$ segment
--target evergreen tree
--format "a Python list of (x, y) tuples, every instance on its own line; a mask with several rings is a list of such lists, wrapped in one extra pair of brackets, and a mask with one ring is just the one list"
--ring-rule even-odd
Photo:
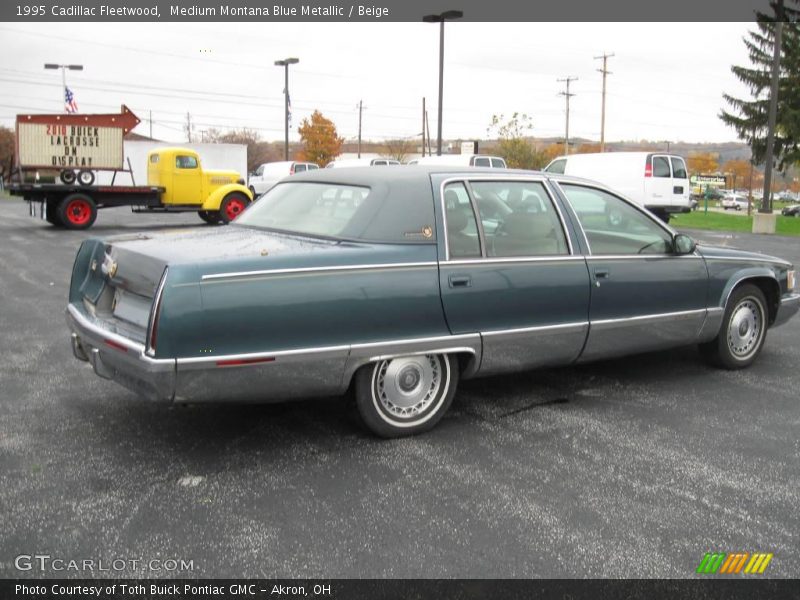
[[(732, 73), (750, 89), (752, 100), (746, 100), (723, 94), (724, 99), (730, 107), (730, 112), (723, 109), (718, 117), (735, 129), (738, 137), (749, 142), (756, 163), (762, 163), (765, 159), (768, 122), (769, 96), (774, 48), (774, 39), (778, 10), (777, 2), (771, 2), (772, 14), (757, 13), (757, 30), (749, 32), (749, 36), (744, 39), (752, 65), (748, 67), (732, 66)], [(774, 140), (774, 156), (779, 169), (785, 171), (787, 167), (800, 162), (800, 59), (800, 0), (784, 0), (780, 74), (779, 78), (776, 128)]]

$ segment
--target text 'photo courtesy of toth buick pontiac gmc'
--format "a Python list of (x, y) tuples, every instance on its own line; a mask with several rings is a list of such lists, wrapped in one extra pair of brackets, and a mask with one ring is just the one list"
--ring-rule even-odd
[(365, 425), (378, 435), (389, 437), (418, 433), (433, 428), (450, 406), (460, 379), (589, 361), (693, 344), (713, 363), (728, 370), (746, 367), (757, 358), (770, 328), (782, 324), (800, 309), (793, 265), (776, 257), (697, 244), (641, 207), (598, 183), (558, 174), (462, 167), (411, 166), (326, 169), (296, 174), (273, 187), (227, 227), (213, 226), (85, 240), (74, 263), (67, 314), (75, 357), (90, 363), (97, 375), (115, 381), (149, 399), (166, 402), (275, 401), (352, 392)]

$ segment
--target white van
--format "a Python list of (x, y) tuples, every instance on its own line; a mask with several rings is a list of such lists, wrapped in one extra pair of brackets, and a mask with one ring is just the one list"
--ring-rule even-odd
[(361, 158), (339, 159), (332, 161), (326, 165), (326, 168), (359, 167), (360, 166), (388, 166), (401, 165), (400, 161), (390, 158), (378, 157), (380, 158)]
[(319, 169), (318, 165), (312, 162), (280, 161), (261, 164), (249, 177), (248, 186), (254, 197), (264, 193), (272, 187), (280, 180), (288, 176), (305, 171)]
[(468, 154), (448, 154), (439, 156), (433, 155), (410, 160), (407, 164), (454, 166), (467, 166), (493, 168), (507, 168), (507, 164), (502, 157), (495, 156)]
[(685, 160), (678, 155), (642, 152), (609, 152), (607, 153), (577, 154), (560, 157), (555, 159), (545, 167), (544, 172), (572, 175), (597, 181), (615, 190), (648, 209), (666, 222), (671, 214), (691, 211), (690, 186)]

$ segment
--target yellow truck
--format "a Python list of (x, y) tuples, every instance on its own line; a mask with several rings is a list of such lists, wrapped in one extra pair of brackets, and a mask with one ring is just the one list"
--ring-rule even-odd
[(53, 225), (70, 229), (87, 229), (94, 223), (99, 208), (130, 206), (135, 213), (174, 212), (197, 212), (201, 219), (210, 224), (227, 224), (246, 209), (253, 198), (241, 175), (235, 171), (203, 170), (198, 152), (180, 147), (168, 147), (151, 151), (147, 158), (147, 186), (130, 186), (100, 185), (19, 183), (8, 186), (11, 194), (21, 196), (30, 203), (32, 215), (38, 214)]

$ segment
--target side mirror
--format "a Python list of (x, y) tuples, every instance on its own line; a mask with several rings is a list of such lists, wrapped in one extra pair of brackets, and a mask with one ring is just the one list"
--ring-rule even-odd
[(691, 254), (696, 248), (696, 243), (692, 238), (684, 234), (678, 234), (673, 237), (673, 246), (675, 254), (682, 255)]

